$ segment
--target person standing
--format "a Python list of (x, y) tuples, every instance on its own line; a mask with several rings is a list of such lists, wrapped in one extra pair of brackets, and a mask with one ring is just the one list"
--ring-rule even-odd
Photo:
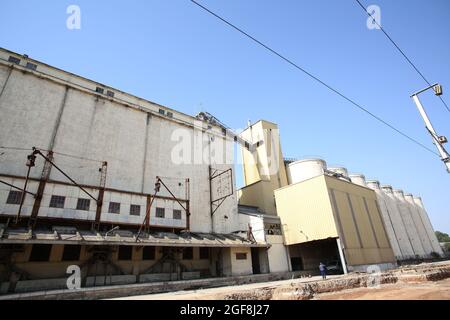
[(324, 281), (326, 278), (326, 274), (327, 270), (326, 265), (321, 262), (320, 261), (319, 268), (319, 269), (323, 279)]

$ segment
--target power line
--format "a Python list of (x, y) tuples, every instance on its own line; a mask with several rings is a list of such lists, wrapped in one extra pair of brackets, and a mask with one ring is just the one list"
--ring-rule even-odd
[[(59, 152), (53, 151), (52, 150), (53, 154), (54, 154), (72, 158), (76, 159), (89, 161), (102, 163), (105, 161), (78, 156), (73, 155)], [(0, 146), (0, 149), (10, 150), (23, 151), (32, 151), (32, 148), (24, 148), (16, 147), (4, 146)], [(45, 150), (47, 149), (37, 147), (39, 150), (48, 152), (50, 150)]]
[(420, 142), (411, 137), (405, 133), (396, 128), (392, 125), (371, 112), (362, 106), (332, 87), (309, 72), (267, 45), (258, 40), (249, 34), (225, 19), (194, 0), (189, 0), (195, 4), (199, 7), (231, 27), (247, 37), (286, 62), (307, 75), (324, 86), (328, 89), (341, 97), (349, 102), (356, 107), (368, 114), (372, 117), (390, 128), (399, 134), (428, 151), (438, 156), (438, 154)]
[[(416, 66), (408, 57), (404, 52), (397, 44), (389, 35), (385, 30), (376, 20), (371, 13), (370, 14), (367, 10), (359, 0), (355, 0), (359, 5), (379, 28), (402, 55), (406, 60), (414, 69), (426, 83), (430, 86), (431, 86), (431, 84), (423, 74)], [(450, 109), (446, 103), (443, 99), (442, 96), (438, 96), (441, 101), (444, 105), (448, 112), (450, 112)]]

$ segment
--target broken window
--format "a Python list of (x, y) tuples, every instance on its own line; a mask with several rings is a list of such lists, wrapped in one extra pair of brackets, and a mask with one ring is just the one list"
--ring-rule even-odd
[(193, 258), (193, 247), (187, 247), (183, 249), (183, 255), (182, 259), (185, 260), (192, 260)]
[(20, 61), (20, 59), (13, 56), (9, 56), (8, 61), (16, 64), (20, 64), (21, 59)]
[(33, 244), (29, 259), (30, 262), (44, 262), (49, 261), (52, 245), (48, 244)]
[(151, 246), (147, 246), (143, 248), (143, 254), (142, 259), (145, 260), (155, 260), (155, 247)]
[(64, 208), (65, 200), (65, 196), (62, 196), (52, 195), (50, 202), (49, 207), (56, 208)]
[(109, 204), (109, 208), (108, 212), (111, 213), (120, 214), (120, 203), (116, 202), (110, 202)]
[(21, 191), (11, 190), (8, 195), (8, 197), (6, 203), (9, 204), (20, 204), (22, 195), (22, 193)]
[(199, 249), (199, 253), (200, 259), (209, 259), (209, 248), (205, 247), (200, 247)]
[(100, 87), (96, 87), (96, 92), (99, 93), (103, 94), (104, 93), (104, 89)]
[(175, 209), (173, 211), (173, 219), (176, 219), (181, 220), (181, 210)]
[(77, 261), (80, 259), (81, 247), (80, 245), (64, 245), (62, 260), (63, 261)]
[(130, 246), (119, 246), (118, 256), (118, 260), (131, 260), (132, 256), (132, 247)]
[(140, 205), (133, 205), (133, 203), (130, 207), (130, 215), (139, 216), (140, 214)]
[(29, 62), (27, 62), (26, 67), (27, 68), (32, 70), (36, 70), (37, 69), (37, 65)]
[(76, 209), (78, 210), (82, 210), (89, 211), (90, 203), (90, 199), (79, 198), (77, 202), (77, 206)]
[(156, 217), (160, 218), (164, 218), (165, 216), (165, 208), (163, 208), (157, 207), (156, 210)]
[(247, 258), (247, 253), (236, 253), (236, 260), (246, 260)]

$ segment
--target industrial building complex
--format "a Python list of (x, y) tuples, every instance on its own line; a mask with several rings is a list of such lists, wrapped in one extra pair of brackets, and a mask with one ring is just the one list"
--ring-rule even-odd
[[(68, 266), (80, 267), (82, 287), (226, 277), (266, 273), (283, 273), (294, 272), (317, 273), (320, 261), (342, 272), (392, 269), (400, 263), (438, 258), (443, 255), (421, 198), (365, 178), (363, 174), (349, 174), (345, 168), (329, 168), (322, 159), (284, 159), (277, 124), (262, 120), (250, 125), (238, 136), (207, 112), (191, 116), (4, 49), (0, 49), (0, 294), (67, 288)], [(242, 147), (244, 187), (236, 191), (233, 152), (235, 142)]]

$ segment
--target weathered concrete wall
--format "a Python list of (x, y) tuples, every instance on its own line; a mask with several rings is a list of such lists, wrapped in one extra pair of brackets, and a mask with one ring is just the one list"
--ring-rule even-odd
[(404, 198), (403, 192), (398, 190), (394, 190), (394, 197), (396, 201), (398, 209), (405, 226), (406, 231), (410, 240), (414, 253), (416, 257), (424, 258), (426, 257), (424, 249), (421, 242), (419, 233), (414, 223), (411, 213), (409, 209), (408, 204)]
[[(210, 210), (209, 163), (215, 168), (224, 169), (233, 168), (233, 142), (226, 142), (220, 129), (216, 127), (209, 129), (204, 124), (189, 116), (110, 88), (115, 94), (114, 99), (95, 92), (95, 88), (102, 85), (42, 64), (33, 72), (22, 67), (25, 63), (23, 57), (20, 66), (15, 65), (11, 72), (5, 61), (10, 53), (2, 50), (0, 54), (0, 145), (19, 149), (2, 150), (0, 174), (22, 177), (26, 175), (25, 157), (33, 146), (54, 151), (54, 161), (78, 183), (93, 186), (99, 186), (101, 161), (108, 161), (106, 188), (148, 194), (153, 192), (156, 176), (161, 176), (177, 197), (186, 198), (186, 178), (190, 180), (191, 231), (227, 233), (235, 231), (238, 227), (236, 198), (235, 193), (228, 197), (211, 219)], [(75, 210), (77, 197), (87, 197), (77, 188), (47, 184), (39, 216), (71, 218), (89, 220), (95, 216), (95, 204), (91, 203), (90, 211)], [(119, 192), (106, 192), (101, 219), (105, 221), (140, 224), (146, 209), (141, 208), (141, 217), (129, 216), (129, 204), (145, 205), (146, 198)], [(152, 207), (152, 224), (170, 227), (186, 227), (186, 216), (184, 211), (182, 221), (171, 218), (171, 211), (179, 205), (174, 201), (161, 201), (155, 204), (165, 207), (170, 216), (161, 219), (156, 218)], [(0, 214), (16, 214), (18, 208), (14, 205), (4, 206), (9, 188), (3, 185), (0, 188)], [(47, 208), (52, 194), (65, 195), (67, 208), (62, 209)], [(34, 178), (40, 178), (44, 161), (39, 156), (30, 176)], [(122, 203), (120, 215), (107, 213), (109, 200)], [(49, 180), (68, 181), (58, 171), (52, 168)], [(29, 215), (33, 200), (27, 196), (22, 215)], [(37, 188), (37, 182), (30, 182), (29, 189), (34, 192)], [(172, 112), (173, 116), (161, 115), (159, 109)], [(170, 196), (162, 187), (159, 195)], [(16, 185), (23, 186), (22, 181), (13, 181)], [(181, 141), (189, 144), (180, 146)], [(89, 190), (96, 196), (96, 190)]]
[(284, 244), (283, 237), (279, 235), (266, 235), (267, 241), (271, 246), (268, 250), (268, 255), (270, 272), (285, 272), (289, 271), (288, 253), (287, 248)]
[[(230, 248), (230, 252), (231, 264), (232, 272), (230, 273), (234, 276), (239, 275), (248, 275), (253, 273), (252, 268), (252, 264), (251, 253), (250, 248)], [(246, 259), (244, 260), (238, 260), (236, 254), (239, 253), (245, 253), (246, 255)]]

